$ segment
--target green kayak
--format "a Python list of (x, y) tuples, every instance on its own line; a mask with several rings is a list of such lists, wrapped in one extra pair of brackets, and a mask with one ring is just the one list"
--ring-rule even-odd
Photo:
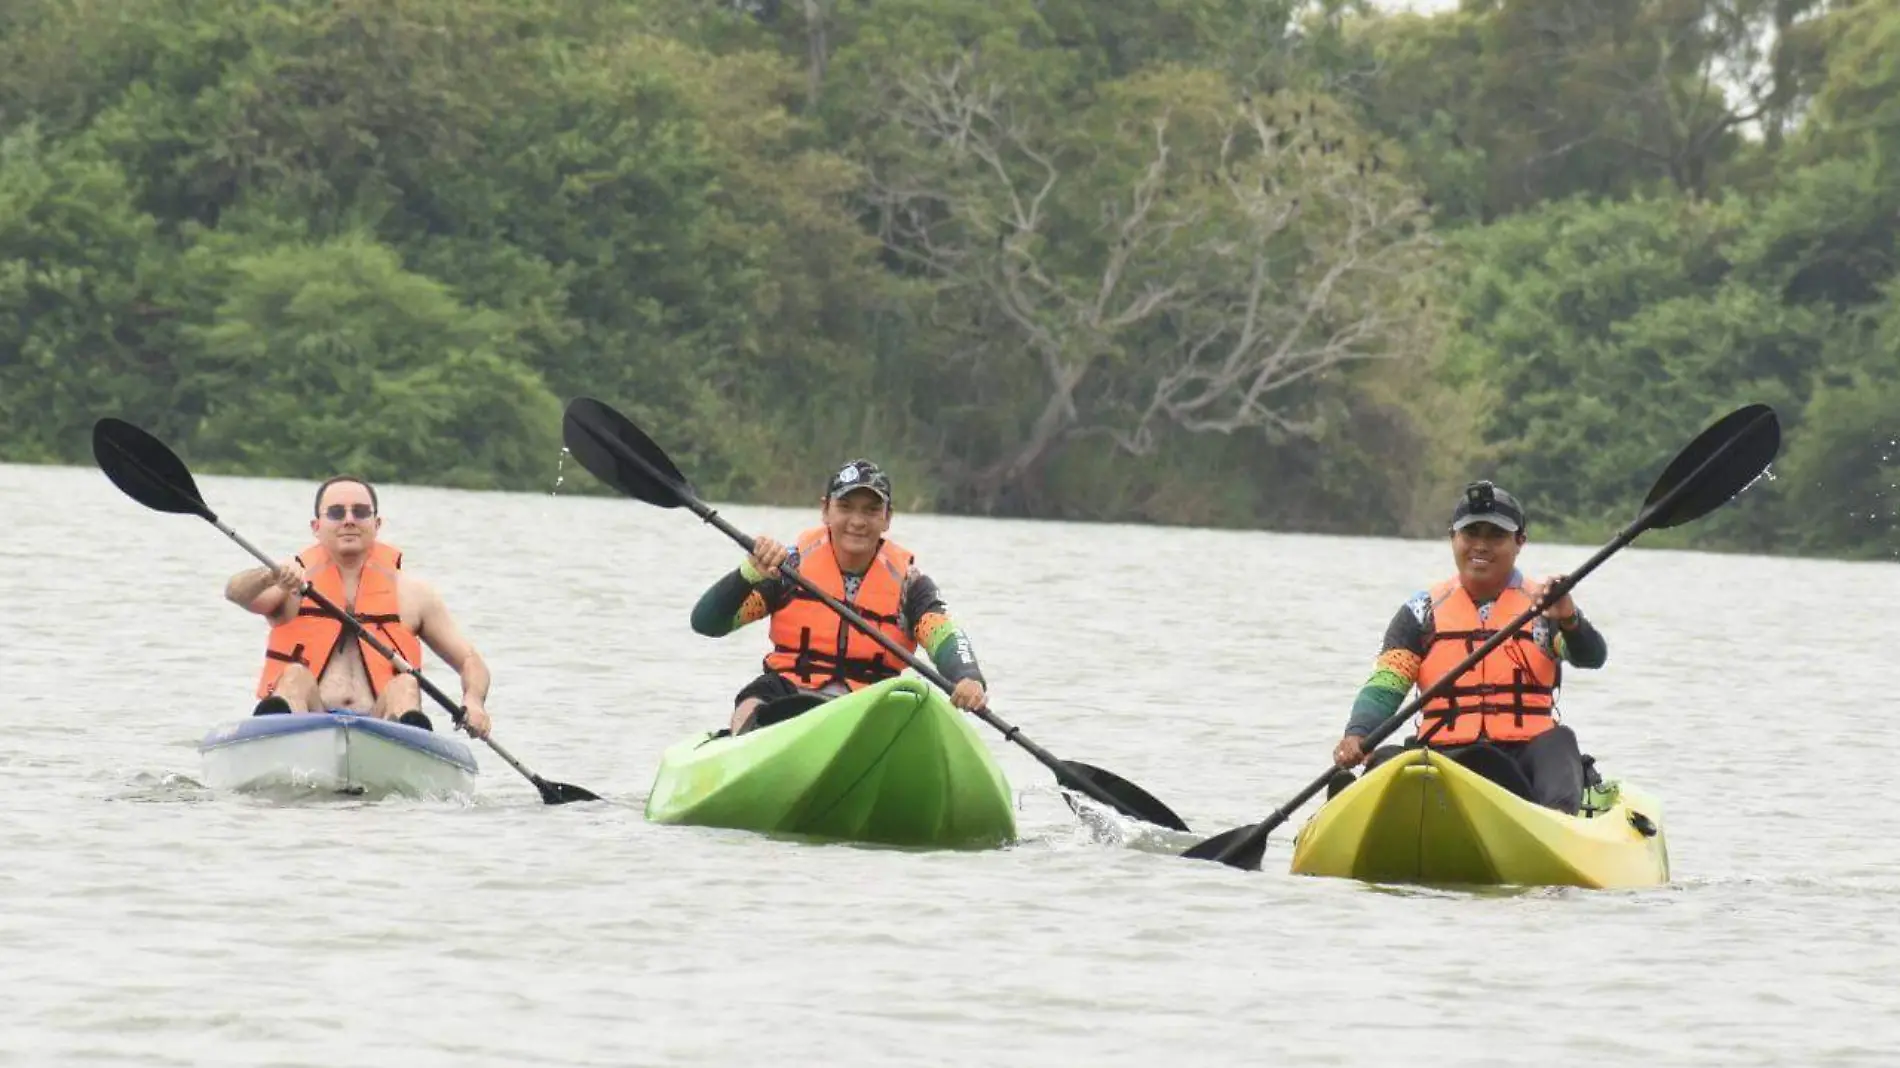
[(794, 717), (738, 736), (702, 733), (666, 749), (647, 803), (646, 816), (655, 822), (732, 828), (903, 846), (990, 848), (1014, 840), (1016, 829), (1008, 781), (967, 718), (939, 691), (919, 679), (899, 677), (832, 700)]

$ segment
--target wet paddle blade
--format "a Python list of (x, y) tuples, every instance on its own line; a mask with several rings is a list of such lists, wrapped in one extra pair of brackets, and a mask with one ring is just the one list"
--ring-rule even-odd
[(216, 517), (204, 502), (189, 469), (164, 443), (140, 428), (122, 420), (108, 417), (97, 420), (93, 429), (93, 452), (99, 467), (120, 490), (143, 505), (162, 512), (195, 515), (215, 523)]
[(630, 496), (664, 508), (682, 507), (688, 496), (697, 496), (695, 489), (664, 452), (642, 430), (614, 408), (594, 398), (582, 397), (569, 402), (563, 420), (563, 441), (570, 453), (596, 478)]
[[(1206, 839), (1181, 854), (1186, 859), (1215, 860), (1243, 870), (1258, 871), (1263, 863), (1267, 834), (1255, 834), (1258, 824), (1250, 824), (1233, 828)], [(1241, 847), (1236, 854), (1229, 856), (1224, 854), (1237, 846)]]
[(550, 781), (537, 776), (533, 780), (544, 802), (549, 805), (557, 805), (577, 802), (602, 800), (599, 796), (583, 788), (569, 784)]
[[(1261, 868), (1267, 839), (1274, 830), (1286, 823), (1298, 809), (1327, 786), (1338, 769), (1329, 768), (1325, 774), (1315, 780), (1285, 805), (1258, 823), (1236, 827), (1208, 838), (1180, 854), (1187, 859), (1212, 860), (1243, 870), (1256, 871)], [(1400, 710), (1406, 717), (1411, 713)]]
[[(1669, 464), (1644, 502), (1643, 514), (1649, 527), (1664, 529), (1688, 523), (1716, 510), (1760, 477), (1776, 456), (1781, 439), (1777, 414), (1768, 405), (1752, 404), (1735, 410), (1706, 429)], [(1673, 500), (1665, 500), (1680, 490)]]
[(1092, 783), (1111, 799), (1119, 812), (1131, 818), (1177, 831), (1191, 831), (1184, 821), (1168, 807), (1139, 786), (1107, 770), (1076, 761), (1061, 761), (1062, 767), (1067, 774)]

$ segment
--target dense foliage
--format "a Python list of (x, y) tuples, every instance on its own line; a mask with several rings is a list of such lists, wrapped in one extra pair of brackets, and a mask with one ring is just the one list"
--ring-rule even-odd
[(1431, 532), (1462, 480), (1491, 476), (1525, 497), (1547, 532), (1598, 538), (1628, 520), (1660, 466), (1709, 419), (1746, 400), (1775, 403), (1787, 433), (1774, 478), (1692, 535), (1701, 544), (1773, 551), (1890, 555), (1900, 519), (1900, 6), (1868, 0), (1474, 0), (1436, 17), (1386, 14), (1343, 0), (112, 0), (15, 0), (0, 9), (0, 460), (83, 462), (92, 419), (111, 412), (143, 423), (206, 469), (315, 477), (343, 468), (393, 480), (546, 489), (558, 472), (561, 401), (599, 395), (645, 423), (713, 497), (809, 500), (839, 459), (871, 453), (896, 471), (902, 508), (1384, 533)]

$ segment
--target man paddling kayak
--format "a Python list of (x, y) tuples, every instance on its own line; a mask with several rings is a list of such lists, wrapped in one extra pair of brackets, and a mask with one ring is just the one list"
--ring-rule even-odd
[(912, 553), (884, 537), (892, 520), (891, 480), (875, 463), (860, 459), (846, 464), (831, 477), (821, 498), (821, 525), (800, 535), (791, 549), (769, 537), (757, 537), (752, 554), (704, 593), (692, 611), (691, 625), (698, 634), (720, 638), (769, 615), (773, 649), (764, 660), (764, 673), (737, 692), (729, 730), (744, 733), (762, 703), (803, 693), (838, 695), (901, 674), (902, 662), (778, 572), (788, 562), (810, 582), (853, 609), (904, 650), (924, 649), (940, 672), (953, 683), (951, 703), (966, 710), (986, 705), (985, 683), (968, 639), (951, 619), (935, 583), (916, 569)]
[(402, 552), (376, 539), (382, 526), (376, 491), (366, 480), (337, 475), (317, 487), (311, 529), (318, 542), (275, 569), (255, 568), (233, 575), (224, 589), (228, 600), (270, 620), (271, 630), (257, 692), (257, 715), (348, 709), (432, 730), (420, 706), (421, 691), (413, 675), (398, 672), (385, 657), (360, 640), (350, 641), (342, 623), (322, 609), (314, 599), (297, 596), (306, 580), (331, 601), (346, 608), (386, 645), (395, 649), (413, 666), (419, 666), (423, 642), (461, 675), (466, 730), (476, 737), (486, 736), (491, 722), (484, 706), (490, 678), (484, 661), (464, 636), (433, 587), (401, 569)]
[[(1381, 746), (1367, 761), (1362, 738), (1396, 711), (1415, 686), (1425, 690), (1496, 632), (1488, 627), (1515, 618), (1537, 602), (1544, 584), (1527, 585), (1515, 562), (1527, 538), (1527, 515), (1515, 497), (1485, 481), (1468, 485), (1451, 518), (1450, 540), (1458, 575), (1411, 597), (1390, 622), (1375, 670), (1356, 697), (1344, 736), (1334, 748), (1334, 762), (1343, 770), (1366, 762), (1370, 768), (1402, 750), (1401, 746)], [(1581, 668), (1600, 668), (1607, 658), (1607, 642), (1566, 594), (1514, 638), (1504, 642), (1457, 680), (1447, 693), (1424, 706), (1414, 728), (1421, 733), (1437, 725), (1427, 744), (1435, 749), (1458, 750), (1483, 744), (1504, 753), (1529, 780), (1531, 801), (1572, 815), (1579, 809), (1585, 784), (1583, 764), (1575, 734), (1557, 721), (1556, 697), (1564, 661)], [(1334, 782), (1334, 792), (1351, 781), (1344, 774)]]

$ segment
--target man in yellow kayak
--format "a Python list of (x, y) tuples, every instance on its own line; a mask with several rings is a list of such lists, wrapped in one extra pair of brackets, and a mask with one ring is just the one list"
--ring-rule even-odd
[[(1334, 749), (1334, 762), (1342, 771), (1333, 784), (1334, 792), (1351, 782), (1346, 770), (1365, 762), (1369, 770), (1404, 747), (1384, 746), (1367, 758), (1362, 739), (1397, 710), (1416, 686), (1424, 692), (1507, 622), (1536, 604), (1544, 584), (1528, 584), (1515, 564), (1527, 537), (1527, 517), (1518, 499), (1487, 481), (1468, 485), (1450, 520), (1450, 543), (1458, 575), (1410, 598), (1389, 623), (1375, 670), (1356, 696), (1345, 734)], [(1456, 680), (1447, 692), (1423, 706), (1415, 728), (1421, 734), (1445, 719), (1427, 741), (1432, 748), (1450, 750), (1486, 745), (1505, 754), (1528, 781), (1531, 801), (1572, 815), (1579, 809), (1585, 785), (1583, 761), (1574, 732), (1557, 722), (1556, 698), (1563, 664), (1596, 669), (1608, 658), (1606, 641), (1567, 594)]]
[(377, 538), (382, 525), (376, 491), (367, 481), (350, 476), (336, 476), (317, 487), (311, 528), (317, 542), (275, 569), (255, 568), (231, 576), (224, 593), (229, 601), (270, 620), (271, 628), (259, 683), (256, 715), (348, 709), (433, 730), (420, 706), (421, 690), (414, 677), (397, 671), (388, 659), (354, 636), (313, 599), (298, 595), (306, 580), (333, 603), (351, 612), (383, 644), (398, 651), (411, 666), (420, 666), (423, 641), (461, 675), (466, 730), (473, 736), (485, 736), (491, 724), (484, 705), (490, 677), (484, 661), (465, 637), (432, 586), (401, 570), (402, 552)]
[(925, 649), (937, 669), (955, 685), (949, 699), (960, 709), (978, 709), (986, 703), (985, 683), (967, 636), (952, 621), (935, 582), (916, 569), (912, 553), (884, 537), (892, 521), (891, 480), (875, 463), (861, 459), (846, 464), (831, 476), (821, 498), (821, 525), (800, 534), (791, 549), (769, 537), (757, 537), (752, 554), (704, 593), (692, 611), (691, 624), (696, 633), (719, 638), (769, 615), (772, 650), (764, 660), (764, 673), (737, 692), (730, 725), (733, 735), (747, 731), (762, 704), (802, 693), (842, 694), (900, 674), (904, 663), (778, 571), (788, 561), (807, 580), (850, 607), (903, 650)]

